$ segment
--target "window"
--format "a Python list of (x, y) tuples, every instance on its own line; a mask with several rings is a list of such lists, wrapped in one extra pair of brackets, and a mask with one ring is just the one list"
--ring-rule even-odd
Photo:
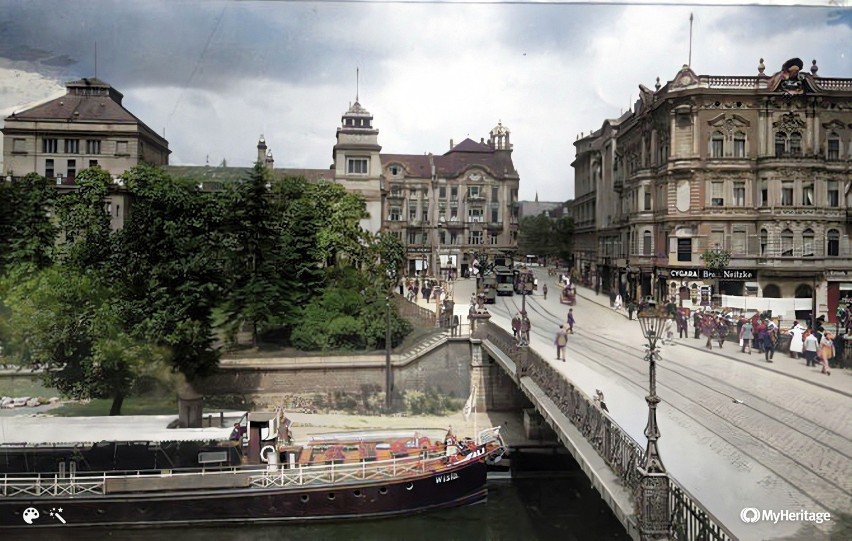
[(425, 230), (421, 232), (420, 242), (424, 245), (428, 242), (428, 234)]
[(769, 206), (768, 187), (768, 181), (764, 179), (760, 181), (759, 189), (760, 195), (760, 206), (763, 207)]
[(443, 186), (439, 187), (439, 198), (442, 199), (446, 199), (446, 186)]
[(652, 235), (650, 231), (645, 231), (643, 234), (643, 241), (642, 254), (648, 256), (653, 255), (652, 240)]
[(496, 233), (490, 233), (489, 236), (489, 244), (493, 245), (497, 245), (498, 243), (498, 234)]
[(491, 201), (493, 202), (497, 202), (499, 198), (499, 188), (497, 187), (492, 187), (491, 192)]
[(448, 233), (444, 230), (440, 230), (439, 233), (439, 243), (442, 244), (446, 244), (446, 233)]
[(389, 221), (399, 221), (401, 218), (401, 208), (397, 207), (391, 207), (389, 210), (389, 218), (388, 216)]
[(835, 134), (831, 134), (828, 139), (827, 144), (827, 160), (838, 160), (840, 157), (840, 142), (839, 137)]
[(482, 209), (472, 208), (468, 210), (468, 222), (482, 222)]
[(75, 177), (76, 173), (76, 159), (71, 159), (67, 160), (67, 176), (69, 179), (73, 179)]
[(453, 245), (457, 245), (459, 244), (458, 237), (457, 233), (451, 231), (450, 236), (450, 244)]
[(832, 229), (827, 232), (827, 256), (831, 256), (834, 257), (839, 256), (839, 233), (837, 229)]
[(469, 186), (468, 191), (468, 197), (471, 198), (479, 198), (480, 196), (480, 186)]
[(116, 155), (128, 155), (127, 142), (128, 141), (117, 141), (116, 144)]
[(478, 245), (482, 244), (482, 231), (470, 231), (469, 234), (468, 244), (474, 245)]
[(368, 162), (367, 158), (347, 158), (347, 174), (358, 174), (365, 175), (369, 173), (368, 166)]
[(790, 146), (789, 151), (791, 156), (799, 156), (802, 154), (801, 141), (801, 133), (795, 132), (790, 135), (790, 141), (789, 139)]
[(42, 140), (42, 152), (47, 153), (54, 154), (58, 152), (58, 140), (54, 138), (48, 138)]
[(14, 138), (13, 140), (13, 144), (12, 153), (26, 153), (26, 139), (22, 138)]
[(692, 238), (677, 238), (677, 261), (682, 262), (690, 262), (692, 259)]
[(746, 157), (746, 138), (744, 132), (736, 132), (734, 136), (733, 147), (734, 153), (734, 157), (741, 158)]
[(793, 256), (793, 234), (791, 230), (785, 229), (781, 234), (781, 256)]
[(723, 157), (724, 143), (724, 135), (720, 132), (716, 131), (711, 135), (710, 148), (710, 158), (719, 158)]
[(95, 155), (100, 154), (101, 150), (101, 141), (94, 139), (90, 139), (86, 141), (86, 153)]
[(408, 235), (408, 245), (412, 245), (416, 244), (417, 238), (417, 233), (415, 232), (409, 232)]
[(390, 171), (391, 175), (395, 176), (399, 174), (400, 169), (399, 166), (398, 166), (395, 165), (390, 167)]
[(644, 190), (644, 210), (649, 211), (651, 210), (651, 194), (647, 186)]
[(747, 235), (745, 230), (734, 230), (732, 236), (732, 253), (738, 255), (743, 255), (747, 254)]
[(45, 177), (51, 178), (55, 176), (55, 168), (53, 159), (45, 159)]
[(409, 205), (409, 221), (415, 221), (417, 218), (417, 207), (414, 205)]
[(827, 205), (830, 207), (839, 207), (839, 185), (838, 181), (827, 181)]
[(75, 154), (79, 153), (79, 139), (65, 139), (64, 144), (64, 149), (66, 154)]
[(724, 186), (723, 182), (711, 182), (711, 206), (718, 207), (724, 206), (724, 199), (723, 190)]
[(499, 223), (499, 207), (496, 205), (492, 205), (491, 210), (491, 217), (490, 222), (493, 223)]
[(805, 257), (814, 257), (814, 231), (809, 228), (803, 231), (802, 236), (802, 245), (803, 249), (802, 256)]
[(781, 205), (788, 206), (793, 206), (793, 185), (794, 185), (792, 181), (782, 181), (781, 198)]
[(768, 231), (765, 229), (760, 229), (760, 256), (767, 256), (768, 238)]
[(814, 187), (813, 183), (805, 183), (802, 188), (802, 206), (814, 206)]
[(451, 207), (451, 210), (450, 221), (458, 221), (458, 208), (456, 207)]
[(785, 133), (781, 132), (777, 132), (775, 136), (775, 157), (781, 157), (785, 154), (787, 141), (787, 137)]
[(741, 207), (745, 206), (745, 182), (734, 182), (733, 189), (733, 205), (736, 206)]
[(453, 201), (457, 201), (458, 199), (458, 187), (451, 187), (451, 193), (450, 191), (451, 197), (449, 198)]
[(98, 160), (89, 160), (88, 165), (89, 163), (88, 167), (95, 167), (99, 165)]

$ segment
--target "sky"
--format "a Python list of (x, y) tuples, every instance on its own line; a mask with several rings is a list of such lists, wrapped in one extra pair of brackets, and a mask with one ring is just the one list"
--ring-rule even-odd
[(356, 99), (373, 115), (383, 152), (398, 154), (444, 153), (467, 137), (479, 142), (500, 122), (511, 131), (514, 164), (520, 175), (520, 200), (563, 201), (573, 197), (574, 141), (631, 108), (638, 97), (639, 83), (653, 89), (658, 76), (665, 85), (690, 58), (690, 14), (693, 13), (691, 66), (698, 75), (755, 75), (761, 57), (771, 75), (789, 58), (801, 57), (807, 69), (816, 58), (820, 76), (852, 78), (852, 11), (848, 0), (827, 0), (826, 5), (781, 5), (745, 6), (733, 4), (628, 3), (397, 1), (242, 1), (0, 0), (0, 114), (4, 118), (35, 103), (64, 94), (63, 82), (96, 75), (124, 94), (124, 106), (170, 142), (170, 164), (250, 166), (256, 158), (256, 143), (262, 134), (274, 155), (276, 167), (329, 168), (341, 116)]

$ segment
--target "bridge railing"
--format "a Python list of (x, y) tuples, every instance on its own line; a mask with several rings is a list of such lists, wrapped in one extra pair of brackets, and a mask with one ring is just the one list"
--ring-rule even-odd
[[(518, 347), (511, 333), (491, 322), (479, 326), (475, 334), (476, 338), (489, 341), (515, 362), (518, 377), (530, 377), (582, 434), (636, 498), (642, 476), (638, 468), (644, 461), (645, 449), (625, 431), (592, 399), (566, 378), (532, 349)], [(670, 505), (673, 529), (672, 533), (675, 539), (700, 539), (710, 541), (729, 541), (737, 539), (730, 531), (675, 480), (668, 476), (670, 488)]]

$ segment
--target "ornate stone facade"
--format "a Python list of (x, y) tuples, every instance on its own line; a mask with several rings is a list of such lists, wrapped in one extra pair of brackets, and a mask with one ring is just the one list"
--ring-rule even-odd
[[(817, 312), (832, 317), (844, 287), (833, 271), (852, 268), (850, 249), (850, 217), (852, 213), (852, 79), (818, 78), (815, 61), (809, 74), (801, 72), (802, 62), (792, 58), (773, 76), (765, 75), (762, 59), (756, 76), (698, 76), (686, 65), (667, 83), (652, 90), (640, 85), (640, 95), (633, 110), (616, 121), (606, 121), (602, 129), (577, 141), (576, 183), (596, 185), (596, 265), (610, 269), (603, 287), (636, 297), (648, 295), (664, 300), (683, 291), (687, 300), (701, 301), (697, 292), (710, 286), (721, 294), (811, 298), (814, 294)], [(730, 268), (755, 270), (755, 281), (703, 282), (670, 278), (670, 269), (703, 268), (702, 253), (713, 248), (731, 252)], [(579, 165), (598, 160), (613, 174), (616, 199), (606, 199), (605, 177)], [(611, 154), (597, 150), (608, 145), (616, 150)]]

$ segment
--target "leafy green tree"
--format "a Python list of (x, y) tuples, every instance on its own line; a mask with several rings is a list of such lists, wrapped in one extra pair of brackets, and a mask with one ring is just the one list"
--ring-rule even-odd
[(56, 265), (25, 276), (11, 272), (4, 287), (4, 340), (6, 356), (22, 366), (33, 369), (41, 369), (45, 386), (57, 388), (62, 394), (76, 399), (107, 398), (112, 400), (110, 415), (119, 415), (126, 396), (133, 393), (135, 384), (144, 373), (157, 370), (161, 354), (157, 349), (135, 339), (124, 331), (111, 291), (100, 283), (95, 274), (80, 272), (70, 267)]
[(554, 255), (561, 260), (568, 262), (572, 261), (574, 252), (573, 244), (574, 226), (572, 217), (563, 216), (553, 222), (552, 231), (552, 248), (551, 255)]
[(106, 208), (106, 202), (112, 181), (109, 173), (98, 167), (84, 169), (75, 179), (78, 189), (57, 199), (56, 209), (63, 238), (58, 249), (62, 261), (76, 269), (100, 269), (109, 261), (112, 253), (112, 232), (109, 213)]
[(52, 261), (52, 255), (57, 233), (56, 227), (51, 218), (50, 213), (55, 201), (55, 190), (45, 177), (32, 173), (20, 179), (4, 182), (0, 180), (0, 254), (0, 276), (8, 268), (25, 262), (37, 269), (46, 268)]
[(127, 189), (133, 198), (133, 206), (125, 225), (116, 235), (116, 252), (110, 267), (116, 281), (122, 318), (135, 337), (166, 349), (172, 369), (183, 374), (189, 382), (208, 374), (218, 365), (218, 352), (214, 346), (212, 311), (219, 300), (223, 279), (222, 227), (223, 208), (216, 196), (201, 193), (193, 183), (173, 179), (159, 168), (140, 164), (124, 174)]
[(534, 216), (527, 216), (522, 219), (519, 230), (518, 247), (519, 254), (523, 255), (528, 254), (533, 254), (539, 256), (545, 256), (552, 255), (553, 251), (552, 234), (552, 220), (544, 214)]

